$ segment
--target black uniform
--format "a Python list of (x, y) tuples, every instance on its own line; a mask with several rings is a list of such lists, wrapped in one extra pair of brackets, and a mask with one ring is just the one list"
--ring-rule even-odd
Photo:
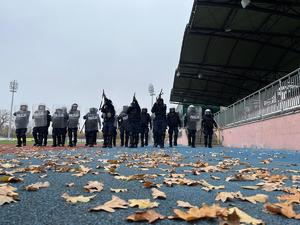
[(102, 118), (104, 119), (102, 132), (103, 132), (104, 143), (103, 146), (104, 148), (108, 147), (112, 147), (112, 140), (114, 129), (115, 114), (115, 110), (111, 100), (110, 100), (105, 97), (104, 104), (101, 109), (102, 114)]
[(148, 146), (149, 130), (149, 125), (151, 130), (152, 128), (152, 121), (151, 117), (149, 113), (147, 113), (147, 108), (143, 108), (142, 110), (141, 117), (140, 134), (141, 132), (141, 147)]
[(116, 146), (117, 133), (118, 123), (118, 117), (119, 116), (115, 115), (114, 122), (114, 124), (112, 136), (112, 144), (115, 148)]
[(125, 147), (128, 147), (129, 135), (128, 115), (127, 113), (128, 107), (129, 106), (123, 106), (123, 110), (122, 111), (118, 117), (118, 125), (120, 133), (121, 148), (122, 147), (124, 146), (125, 143)]
[(69, 144), (70, 147), (76, 146), (77, 142), (77, 134), (79, 122), (80, 115), (80, 111), (77, 109), (78, 107), (77, 103), (73, 104), (70, 111), (69, 112), (68, 128)]
[(52, 123), (53, 131), (52, 129), (53, 145), (52, 145), (53, 147), (60, 146), (64, 146), (63, 140), (64, 132), (65, 134), (64, 125), (64, 121), (66, 116), (62, 109), (56, 109), (55, 113), (52, 116)]
[(127, 111), (128, 117), (129, 132), (130, 140), (130, 147), (132, 148), (136, 148), (138, 144), (139, 139), (139, 135), (141, 118), (141, 109), (139, 105), (137, 100), (134, 97), (134, 99)]
[(32, 117), (34, 121), (35, 124), (33, 130), (33, 135), (35, 142), (34, 146), (42, 146), (42, 145), (46, 146), (47, 144), (48, 129), (50, 125), (51, 117), (50, 112), (47, 110), (45, 105), (39, 105), (37, 111), (35, 111)]
[(188, 143), (191, 147), (195, 148), (195, 144), (197, 128), (197, 124), (200, 120), (200, 117), (197, 112), (195, 108), (194, 107), (190, 107), (192, 108), (189, 108), (186, 117), (185, 115), (184, 126), (187, 128), (188, 132)]
[(28, 106), (26, 105), (21, 105), (20, 110), (16, 112), (13, 114), (16, 118), (15, 119), (16, 135), (17, 139), (17, 147), (26, 146), (26, 136), (27, 128), (29, 121), (30, 111), (27, 110)]
[(67, 108), (63, 107), (62, 110), (64, 114), (63, 128), (62, 139), (62, 143), (64, 147), (66, 139), (67, 133), (67, 128), (68, 124), (69, 116), (67, 112)]
[(86, 145), (90, 146), (88, 147), (93, 147), (95, 144), (97, 139), (97, 135), (99, 127), (101, 127), (101, 123), (100, 118), (97, 112), (98, 110), (95, 108), (91, 108), (89, 113), (88, 113), (82, 118), (85, 119), (85, 127), (86, 141)]
[(202, 119), (201, 127), (203, 131), (204, 134), (205, 146), (206, 147), (212, 148), (212, 142), (213, 130), (214, 126), (216, 128), (218, 127), (216, 122), (211, 114), (205, 114)]
[(167, 126), (166, 117), (166, 106), (164, 103), (162, 98), (158, 98), (156, 103), (153, 106), (151, 112), (155, 114), (155, 117), (153, 121), (153, 127), (154, 141), (154, 145), (155, 147), (160, 146), (162, 149), (164, 146), (165, 131)]
[(50, 111), (48, 110), (46, 110), (47, 114), (47, 125), (44, 129), (43, 141), (43, 145), (46, 146), (47, 146), (47, 143), (49, 131), (50, 123), (52, 120), (50, 113)]
[(174, 108), (171, 108), (169, 113), (167, 115), (167, 121), (169, 137), (169, 146), (172, 147), (173, 145), (173, 133), (174, 135), (174, 146), (177, 146), (177, 141), (179, 129), (177, 128), (181, 128), (181, 121), (179, 115), (175, 110)]

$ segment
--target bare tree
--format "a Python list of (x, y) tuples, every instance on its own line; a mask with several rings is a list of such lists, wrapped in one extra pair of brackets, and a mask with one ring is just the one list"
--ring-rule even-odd
[(0, 109), (0, 130), (2, 130), (5, 126), (6, 125), (7, 125), (10, 119), (10, 114), (8, 110), (6, 110)]

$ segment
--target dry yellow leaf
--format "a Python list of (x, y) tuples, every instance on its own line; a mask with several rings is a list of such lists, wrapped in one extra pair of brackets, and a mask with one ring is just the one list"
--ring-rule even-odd
[(119, 208), (123, 209), (127, 208), (128, 203), (125, 201), (116, 196), (112, 196), (112, 200), (111, 200), (107, 202), (102, 205), (97, 206), (89, 210), (92, 211), (102, 211), (111, 212), (115, 212), (115, 209)]
[(50, 186), (50, 184), (47, 180), (47, 182), (38, 182), (34, 184), (29, 185), (25, 187), (25, 190), (30, 191), (36, 191), (40, 189), (41, 188), (46, 188)]
[(14, 183), (21, 182), (24, 180), (22, 179), (17, 177), (9, 176), (4, 176), (0, 177), (0, 182), (10, 183)]
[(177, 201), (177, 206), (185, 208), (194, 208), (196, 207), (187, 202), (182, 201), (178, 200), (180, 201)]
[(127, 189), (115, 189), (111, 188), (111, 190), (110, 188), (111, 192), (119, 193), (122, 192), (126, 192), (129, 190)]
[(9, 203), (16, 202), (13, 197), (4, 195), (0, 195), (0, 205), (3, 205), (7, 203), (8, 204)]
[(211, 206), (205, 205), (204, 204), (201, 208), (193, 207), (195, 208), (191, 208), (186, 212), (183, 211), (178, 209), (174, 209), (174, 214), (175, 212), (176, 216), (175, 218), (179, 218), (186, 221), (191, 221), (206, 218), (212, 218), (223, 217), (227, 216), (227, 209), (225, 208), (223, 208), (218, 205), (215, 204)]
[(152, 191), (152, 195), (154, 199), (166, 199), (166, 194), (165, 193), (161, 191), (156, 188), (152, 188), (151, 191)]
[(140, 209), (153, 208), (158, 207), (159, 203), (155, 202), (152, 202), (148, 199), (131, 199), (129, 200), (128, 200), (130, 208), (131, 207), (136, 207), (136, 206)]
[(165, 218), (165, 217), (158, 213), (154, 210), (148, 210), (144, 212), (136, 212), (133, 214), (127, 217), (127, 220), (136, 222), (139, 221), (149, 221), (147, 222), (152, 223), (158, 220), (161, 220)]
[(83, 187), (85, 188), (85, 189), (91, 193), (96, 192), (101, 192), (103, 189), (103, 185), (104, 187), (103, 183), (101, 183), (97, 181), (88, 181), (87, 185)]
[(282, 215), (288, 218), (295, 218), (299, 217), (300, 213), (298, 216), (295, 212), (293, 208), (293, 205), (288, 203), (276, 203), (274, 204), (268, 203), (264, 206), (266, 210), (272, 214), (277, 214)]
[(245, 200), (250, 202), (254, 204), (256, 204), (256, 202), (265, 203), (268, 201), (268, 196), (263, 194), (258, 194), (256, 195), (247, 197), (243, 197), (242, 200)]
[(74, 203), (81, 202), (86, 203), (88, 202), (96, 196), (97, 195), (87, 196), (80, 195), (78, 196), (71, 196), (66, 193), (65, 193), (60, 197), (64, 197), (62, 198), (66, 199), (67, 202)]
[(236, 207), (235, 207), (228, 209), (228, 213), (229, 215), (235, 213), (236, 213), (236, 215), (240, 218), (240, 222), (242, 223), (254, 225), (261, 225), (266, 224), (263, 221), (252, 217), (243, 211)]

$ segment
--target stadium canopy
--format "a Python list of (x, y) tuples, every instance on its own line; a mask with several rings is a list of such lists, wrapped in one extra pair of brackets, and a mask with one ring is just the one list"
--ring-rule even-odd
[(193, 6), (189, 22), (186, 27), (183, 39), (179, 64), (175, 72), (173, 88), (171, 92), (171, 102), (222, 106), (226, 106), (246, 96), (288, 73), (300, 66), (300, 1), (296, 0), (226, 0), (195, 0)]

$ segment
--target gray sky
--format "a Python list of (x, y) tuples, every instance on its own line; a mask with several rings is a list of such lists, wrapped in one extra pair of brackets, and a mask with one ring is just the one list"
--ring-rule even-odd
[(131, 103), (134, 91), (142, 107), (150, 107), (150, 97), (148, 93), (148, 83), (153, 83), (157, 94), (162, 87), (164, 91), (165, 102), (169, 103), (170, 90), (172, 86), (174, 71), (178, 63), (184, 30), (189, 18), (193, 0), (25, 0), (0, 0), (0, 74), (1, 78), (0, 89), (0, 109), (9, 108), (10, 103), (9, 82), (14, 79), (18, 80), (19, 88), (16, 98), (15, 104), (26, 103), (30, 106), (45, 102), (51, 109), (53, 105), (65, 105), (69, 108), (73, 102), (77, 102), (83, 111), (92, 106), (99, 107), (102, 89), (105, 89), (107, 96), (111, 98), (116, 108), (120, 109), (122, 105)]

